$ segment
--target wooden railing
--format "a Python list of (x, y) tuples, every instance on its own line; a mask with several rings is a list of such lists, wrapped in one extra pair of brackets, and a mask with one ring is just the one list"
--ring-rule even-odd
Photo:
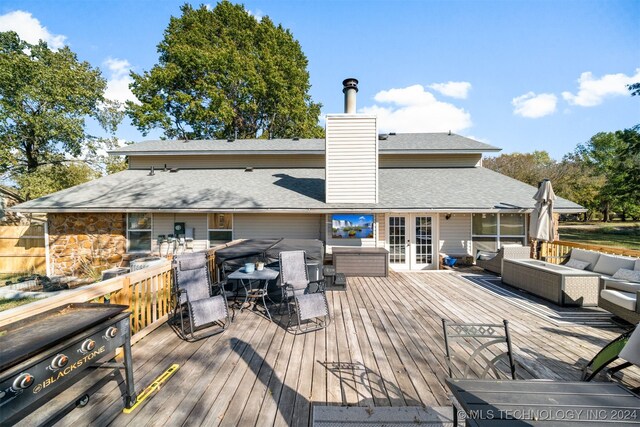
[(640, 257), (640, 250), (635, 250), (623, 248), (606, 246), (585, 244), (565, 241), (555, 241), (553, 242), (543, 242), (539, 255), (539, 259), (545, 259), (549, 262), (558, 264), (562, 262), (564, 258), (568, 255), (573, 248), (577, 248), (599, 252), (614, 255), (618, 255), (634, 257)]
[[(8, 324), (46, 311), (70, 303), (97, 302), (127, 305), (132, 313), (131, 324), (134, 343), (164, 323), (173, 305), (171, 293), (172, 281), (171, 263), (161, 265), (153, 266), (104, 281), (68, 291), (21, 306), (0, 312), (0, 326)], [(209, 249), (210, 259), (209, 269), (215, 279), (215, 251), (242, 241), (238, 240)]]

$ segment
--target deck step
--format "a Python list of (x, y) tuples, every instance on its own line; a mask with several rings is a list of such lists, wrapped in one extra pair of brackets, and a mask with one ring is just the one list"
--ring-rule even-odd
[(375, 427), (387, 426), (391, 427), (437, 426), (453, 426), (452, 411), (452, 406), (438, 407), (363, 407), (327, 406), (313, 405), (312, 427), (354, 427), (358, 426)]

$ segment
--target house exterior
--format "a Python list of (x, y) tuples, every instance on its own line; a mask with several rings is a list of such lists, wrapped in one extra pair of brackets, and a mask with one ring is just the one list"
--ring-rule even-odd
[[(324, 241), (329, 253), (334, 246), (382, 247), (389, 250), (391, 268), (418, 270), (438, 268), (438, 254), (471, 255), (478, 249), (496, 249), (504, 243), (527, 243), (528, 214), (534, 207), (535, 188), (482, 167), (482, 155), (500, 151), (496, 147), (451, 133), (405, 134), (379, 135), (376, 116), (354, 114), (355, 107), (348, 102), (358, 88), (345, 84), (347, 113), (327, 115), (325, 139), (146, 141), (114, 150), (110, 154), (127, 156), (130, 165), (127, 170), (18, 205), (15, 209), (24, 212), (46, 213), (48, 217), (48, 236), (49, 270), (53, 273), (72, 273), (78, 252), (100, 249), (100, 256), (116, 265), (126, 253), (164, 253), (169, 250), (166, 236), (183, 233), (192, 237), (194, 251), (235, 239), (262, 238), (312, 238)], [(558, 213), (582, 212), (582, 207), (559, 197), (554, 207)]]

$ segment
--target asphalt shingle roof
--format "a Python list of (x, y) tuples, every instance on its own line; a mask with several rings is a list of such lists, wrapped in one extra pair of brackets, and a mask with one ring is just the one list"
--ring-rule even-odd
[[(256, 169), (252, 172), (246, 172), (242, 169), (205, 169), (181, 170), (175, 173), (158, 171), (151, 177), (149, 170), (127, 170), (15, 206), (17, 211), (32, 212), (80, 211), (127, 211), (164, 210), (168, 211), (263, 210), (327, 211), (345, 209), (388, 210), (489, 210), (499, 208), (530, 209), (534, 207), (535, 188), (526, 184), (484, 168), (379, 169), (379, 204), (328, 204), (324, 202), (324, 169), (280, 169)], [(581, 206), (559, 197), (554, 207), (561, 211), (582, 211)]]
[[(219, 140), (195, 140), (191, 141), (169, 140), (153, 140), (145, 141), (123, 147), (110, 151), (110, 154), (119, 155), (133, 155), (177, 153), (181, 154), (202, 153), (229, 153), (264, 152), (289, 152), (324, 153), (325, 143), (324, 139), (302, 139), (298, 140), (286, 139), (275, 139), (271, 140), (257, 139), (244, 139), (235, 141)], [(440, 133), (409, 133), (405, 134), (388, 135), (386, 140), (379, 140), (379, 149), (381, 153), (399, 151), (417, 152), (448, 151), (458, 152), (462, 151), (483, 152), (500, 151), (495, 147), (456, 134)]]

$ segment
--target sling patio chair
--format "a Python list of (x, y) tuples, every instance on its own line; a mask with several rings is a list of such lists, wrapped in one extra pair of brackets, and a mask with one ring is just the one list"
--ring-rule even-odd
[[(595, 378), (603, 369), (607, 377), (610, 378), (618, 372), (635, 365), (640, 367), (640, 327), (636, 327), (622, 334), (610, 342), (598, 352), (590, 362), (582, 370), (582, 381), (590, 381)], [(605, 370), (605, 368), (618, 359), (625, 361)], [(636, 393), (640, 388), (632, 390)]]
[[(172, 263), (174, 278), (173, 290), (175, 301), (173, 316), (173, 325), (180, 337), (188, 341), (195, 341), (224, 331), (228, 326), (230, 321), (225, 292), (223, 283), (219, 282), (212, 285), (210, 277), (207, 252), (194, 252), (196, 253), (181, 254), (174, 257)], [(195, 331), (208, 327), (219, 326), (208, 333), (196, 336)]]
[[(287, 331), (302, 333), (324, 328), (331, 322), (329, 308), (325, 292), (324, 279), (309, 281), (305, 251), (284, 251), (279, 253), (280, 279), (280, 284), (282, 292), (281, 312), (283, 303), (287, 306), (288, 316)], [(290, 330), (294, 312), (297, 320), (296, 330)], [(293, 299), (294, 308), (290, 307)]]

